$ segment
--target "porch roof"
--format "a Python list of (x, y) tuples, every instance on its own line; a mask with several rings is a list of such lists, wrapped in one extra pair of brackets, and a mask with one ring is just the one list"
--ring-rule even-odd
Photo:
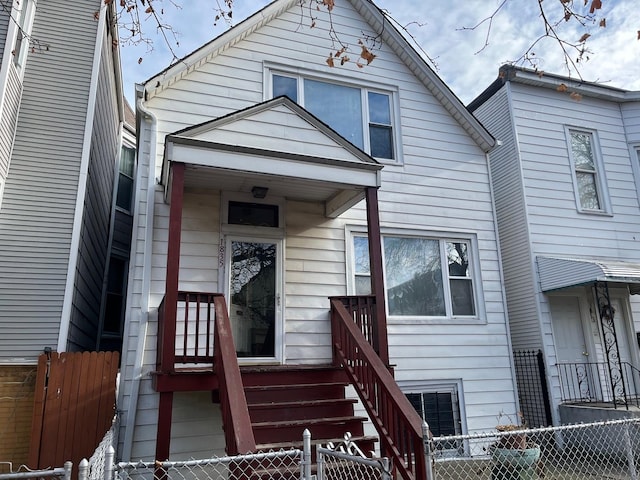
[(307, 201), (324, 202), (326, 216), (337, 216), (364, 198), (364, 190), (368, 187), (379, 187), (381, 165), (374, 159), (356, 147), (314, 116), (286, 97), (279, 97), (232, 114), (178, 131), (166, 137), (162, 177), (167, 200), (171, 162), (185, 163), (185, 187), (208, 188), (249, 193), (254, 186), (267, 187), (270, 195), (284, 198)]
[(598, 282), (607, 282), (627, 284), (632, 294), (640, 294), (640, 263), (633, 263), (614, 260), (571, 258), (561, 258), (542, 256), (537, 256), (537, 264), (541, 288), (543, 292)]

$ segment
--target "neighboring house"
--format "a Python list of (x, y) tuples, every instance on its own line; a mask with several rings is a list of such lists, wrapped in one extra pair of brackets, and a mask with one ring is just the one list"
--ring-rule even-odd
[(502, 144), (489, 154), (494, 189), (513, 346), (517, 349), (542, 350), (546, 369), (553, 423), (627, 415), (631, 405), (636, 405), (639, 391), (640, 289), (640, 93), (506, 66), (501, 68), (498, 79), (468, 107)]
[[(135, 214), (119, 404), (123, 413), (120, 455), (122, 459), (189, 458), (279, 445), (280, 433), (258, 431), (279, 415), (271, 402), (266, 418), (256, 413), (256, 389), (277, 383), (292, 403), (303, 396), (290, 382), (315, 383), (351, 375), (328, 367), (337, 356), (369, 352), (360, 342), (366, 335), (379, 356), (345, 363), (369, 372), (371, 408), (390, 408), (387, 416), (367, 410), (372, 422), (386, 427), (390, 436), (405, 432), (405, 423), (390, 424), (397, 410), (408, 424), (419, 429), (423, 411), (434, 434), (477, 432), (494, 428), (501, 413), (514, 416), (518, 410), (486, 152), (494, 146), (494, 140), (370, 0), (346, 0), (332, 10), (332, 26), (354, 46), (359, 35), (380, 35), (375, 61), (360, 70), (353, 62), (331, 69), (324, 61), (331, 44), (326, 10), (318, 10), (318, 28), (302, 28), (298, 1), (278, 0), (138, 87), (137, 107), (138, 168)], [(316, 439), (330, 434), (318, 418), (295, 419), (291, 403), (286, 419), (297, 422), (292, 437), (300, 439), (306, 425)], [(355, 318), (366, 334), (338, 338)], [(382, 447), (404, 448), (413, 441), (384, 437)], [(390, 374), (383, 365), (392, 366), (397, 382), (372, 381)], [(388, 388), (393, 398), (377, 399)], [(217, 359), (212, 368), (214, 335)], [(252, 423), (243, 423), (250, 408)], [(348, 337), (359, 347), (347, 348)], [(230, 368), (238, 356), (240, 369)], [(413, 443), (420, 458), (421, 443)]]
[[(23, 378), (32, 380), (38, 356), (46, 349), (57, 351), (97, 350), (98, 345), (101, 304), (106, 276), (114, 186), (120, 149), (123, 112), (119, 54), (112, 10), (99, 0), (76, 2), (72, 7), (60, 0), (15, 0), (2, 2), (0, 14), (0, 373), (5, 379), (19, 371)], [(17, 452), (13, 458), (2, 457), (18, 466), (24, 457)], [(3, 418), (0, 423), (7, 425), (15, 419), (10, 408), (10, 418)], [(11, 445), (18, 442), (12, 432), (12, 438), (1, 440)], [(30, 409), (26, 400), (20, 408)], [(30, 422), (26, 421), (27, 435)]]

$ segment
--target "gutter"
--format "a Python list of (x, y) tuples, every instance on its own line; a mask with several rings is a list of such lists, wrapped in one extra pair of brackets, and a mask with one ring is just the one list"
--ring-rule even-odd
[[(136, 103), (137, 115), (140, 121), (136, 127), (137, 137), (136, 141), (138, 153), (142, 144), (140, 137), (141, 125), (143, 120), (149, 123), (150, 132), (147, 170), (148, 176), (146, 207), (146, 216), (143, 260), (142, 265), (143, 269), (141, 298), (138, 310), (138, 322), (139, 326), (134, 360), (131, 377), (132, 386), (126, 420), (121, 423), (125, 428), (125, 435), (121, 455), (122, 460), (129, 461), (131, 457), (141, 379), (145, 374), (143, 368), (143, 361), (149, 322), (149, 302), (151, 283), (152, 247), (155, 187), (155, 167), (157, 152), (157, 118), (144, 104), (145, 89), (143, 85), (136, 84)], [(135, 258), (131, 258), (129, 264), (129, 279), (127, 289), (127, 298), (132, 299), (136, 266)], [(135, 236), (132, 240), (132, 246), (136, 244), (139, 234), (141, 212), (137, 208), (140, 203), (140, 199), (136, 198), (136, 210), (134, 218), (133, 231)], [(125, 339), (127, 344), (130, 337), (129, 332), (132, 319), (132, 304), (128, 302), (127, 307)], [(140, 164), (140, 155), (138, 159), (136, 182), (136, 189), (141, 183), (143, 169)], [(118, 404), (123, 405), (125, 388), (121, 388)], [(123, 352), (129, 352), (128, 345), (123, 345)], [(124, 376), (123, 383), (127, 381), (128, 377)]]

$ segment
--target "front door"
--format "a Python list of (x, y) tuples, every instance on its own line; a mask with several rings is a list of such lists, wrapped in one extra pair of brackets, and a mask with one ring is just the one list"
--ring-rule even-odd
[(590, 363), (589, 354), (590, 346), (587, 342), (581, 308), (581, 296), (566, 296), (549, 296), (549, 302), (552, 318), (554, 341), (561, 386), (564, 400), (587, 400), (595, 398), (601, 395), (600, 388), (599, 373), (596, 365)]
[(281, 329), (281, 240), (254, 239), (245, 237), (229, 237), (226, 242), (227, 262), (227, 297), (229, 308), (229, 314), (237, 355), (242, 363), (250, 362), (255, 363), (272, 362), (280, 359)]

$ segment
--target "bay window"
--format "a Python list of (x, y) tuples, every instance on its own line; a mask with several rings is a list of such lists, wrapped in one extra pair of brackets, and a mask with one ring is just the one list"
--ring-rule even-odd
[(313, 114), (354, 145), (376, 158), (393, 160), (397, 157), (395, 147), (392, 108), (392, 93), (292, 75), (274, 73), (271, 77), (272, 97), (287, 96)]

